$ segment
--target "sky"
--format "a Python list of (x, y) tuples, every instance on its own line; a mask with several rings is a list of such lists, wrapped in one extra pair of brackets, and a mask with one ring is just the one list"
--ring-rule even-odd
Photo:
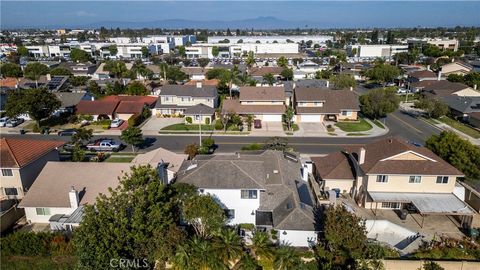
[(305, 21), (316, 22), (324, 28), (355, 27), (409, 27), (422, 26), (426, 27), (447, 26), (480, 26), (480, 1), (366, 1), (190, 1), (57, 1), (0, 1), (0, 25), (1, 29), (12, 28), (42, 28), (61, 27), (72, 28), (107, 21), (143, 22), (173, 19), (198, 20), (204, 21), (217, 20), (225, 21), (240, 20), (269, 16), (288, 21)]

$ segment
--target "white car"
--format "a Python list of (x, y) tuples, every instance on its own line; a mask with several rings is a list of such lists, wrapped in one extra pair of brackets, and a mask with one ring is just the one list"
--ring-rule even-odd
[(7, 123), (7, 121), (10, 119), (7, 117), (2, 117), (4, 118), (0, 118), (0, 127), (5, 127)]
[(404, 95), (410, 92), (409, 91), (409, 90), (404, 88), (400, 88), (397, 90), (397, 94), (400, 95)]
[(124, 122), (124, 120), (120, 119), (115, 119), (111, 121), (110, 128), (117, 128), (121, 126)]

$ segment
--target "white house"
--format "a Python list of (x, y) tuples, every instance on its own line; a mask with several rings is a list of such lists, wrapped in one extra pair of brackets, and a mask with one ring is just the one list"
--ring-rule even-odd
[(367, 45), (363, 45), (358, 44), (354, 45), (350, 45), (347, 47), (347, 51), (350, 56), (357, 57), (372, 58), (379, 57), (386, 58), (393, 57), (397, 53), (404, 52), (408, 52), (408, 45), (393, 45), (387, 44)]
[(194, 160), (185, 161), (177, 177), (177, 182), (195, 185), (201, 193), (211, 195), (226, 212), (229, 225), (245, 223), (253, 224), (258, 228), (279, 230), (279, 240), (295, 246), (308, 246), (316, 242), (317, 234), (314, 217), (314, 200), (309, 189), (307, 169), (301, 164), (298, 155), (277, 151), (268, 150), (261, 153), (251, 153), (241, 152), (233, 155), (197, 156)]

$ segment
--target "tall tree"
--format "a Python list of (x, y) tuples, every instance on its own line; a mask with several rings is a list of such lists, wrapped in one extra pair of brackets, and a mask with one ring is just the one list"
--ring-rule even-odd
[(284, 56), (280, 56), (282, 57), (279, 57), (277, 61), (277, 65), (280, 67), (286, 68), (288, 65), (288, 61)]
[(27, 114), (36, 121), (38, 126), (40, 125), (40, 120), (51, 116), (53, 112), (61, 106), (61, 103), (54, 94), (45, 89), (27, 89), (20, 91), (11, 91), (7, 99), (5, 106), (6, 115), (10, 117), (14, 117), (23, 114)]
[(395, 88), (379, 88), (370, 91), (366, 94), (360, 96), (360, 100), (361, 110), (364, 115), (373, 119), (377, 119), (381, 117), (384, 117), (388, 114), (398, 109), (399, 104), (399, 100)]
[(440, 100), (432, 98), (421, 98), (415, 102), (415, 107), (420, 108), (418, 109), (423, 109), (429, 118), (433, 118), (437, 119), (441, 117), (446, 115), (448, 112), (449, 108), (447, 104)]
[(70, 52), (70, 57), (73, 62), (81, 62), (83, 63), (87, 62), (92, 61), (92, 59), (91, 55), (87, 52), (83, 50), (76, 48), (72, 48)]
[(354, 78), (354, 77), (348, 74), (338, 74), (332, 78), (332, 82), (335, 89), (347, 89), (352, 88), (356, 86), (356, 82)]
[(295, 112), (292, 106), (289, 106), (285, 111), (285, 113), (283, 115), (284, 122), (286, 123), (288, 131), (289, 130), (293, 129), (292, 128), (293, 116), (294, 118)]
[(383, 63), (377, 63), (373, 68), (369, 69), (365, 72), (365, 75), (371, 79), (382, 83), (385, 84), (388, 82), (391, 82), (401, 74), (400, 69), (396, 67), (382, 62)]
[(215, 58), (216, 57), (219, 55), (219, 50), (217, 46), (213, 46), (212, 49), (212, 54)]
[(10, 77), (17, 78), (22, 77), (23, 73), (19, 65), (12, 63), (8, 63), (8, 62), (0, 65), (0, 75), (5, 78), (6, 77)]
[(183, 211), (183, 216), (188, 223), (194, 228), (195, 233), (199, 236), (204, 238), (209, 236), (219, 229), (223, 226), (226, 220), (225, 214), (223, 210), (211, 196), (207, 195), (199, 195), (192, 197), (186, 201)]
[(115, 56), (117, 55), (118, 51), (118, 49), (116, 45), (110, 45), (108, 48), (108, 49), (110, 53), (110, 55)]
[(235, 230), (231, 229), (224, 228), (217, 233), (213, 243), (216, 250), (217, 250), (216, 255), (218, 257), (222, 260), (224, 264), (230, 268), (236, 261), (242, 257), (243, 253), (242, 240), (238, 234)]
[(284, 270), (297, 269), (303, 264), (301, 260), (299, 255), (295, 249), (289, 246), (283, 245), (276, 249), (274, 263), (275, 269), (280, 270)]
[(289, 81), (293, 79), (294, 74), (292, 69), (288, 68), (284, 68), (281, 73), (281, 75), (285, 80)]
[(129, 95), (145, 96), (149, 94), (149, 92), (148, 90), (142, 82), (138, 81), (134, 81), (129, 84), (128, 84), (126, 92)]
[(24, 76), (28, 78), (28, 79), (35, 80), (36, 86), (37, 89), (38, 87), (38, 79), (43, 75), (44, 75), (48, 74), (49, 70), (49, 68), (45, 65), (38, 62), (34, 62), (32, 63), (28, 63), (24, 70)]
[(18, 46), (17, 48), (17, 52), (20, 56), (24, 56), (24, 57), (29, 55), (29, 53), (28, 49), (24, 46)]
[(263, 74), (263, 79), (264, 83), (266, 83), (272, 86), (275, 82), (275, 78), (272, 73), (268, 73), (264, 75)]
[(245, 64), (250, 68), (256, 63), (255, 60), (253, 51), (249, 51), (247, 57), (245, 61)]
[(69, 76), (73, 75), (71, 71), (69, 69), (61, 67), (57, 67), (52, 69), (51, 69), (49, 73), (53, 76)]
[(137, 127), (129, 127), (128, 128), (123, 130), (120, 137), (124, 142), (131, 145), (132, 147), (132, 152), (135, 152), (135, 146), (139, 146), (144, 143), (143, 135), (141, 129)]

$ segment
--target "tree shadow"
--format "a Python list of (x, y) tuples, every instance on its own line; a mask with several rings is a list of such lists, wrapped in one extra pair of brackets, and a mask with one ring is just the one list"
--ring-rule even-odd
[(145, 149), (150, 147), (154, 145), (154, 144), (157, 140), (157, 139), (152, 137), (149, 137), (145, 138), (143, 143), (138, 147), (141, 149)]

